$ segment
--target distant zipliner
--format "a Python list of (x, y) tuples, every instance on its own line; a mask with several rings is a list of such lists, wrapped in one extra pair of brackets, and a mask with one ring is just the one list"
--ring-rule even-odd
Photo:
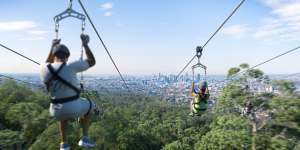
[[(72, 0), (69, 0), (69, 8), (65, 11), (54, 17), (56, 37), (53, 41), (52, 45), (51, 50), (45, 64), (41, 64), (41, 78), (43, 82), (44, 82), (51, 97), (50, 111), (50, 115), (60, 122), (60, 133), (61, 137), (60, 150), (69, 150), (70, 148), (67, 142), (67, 126), (70, 119), (78, 118), (80, 124), (82, 128), (83, 135), (78, 144), (81, 147), (95, 147), (95, 143), (89, 138), (88, 134), (88, 130), (91, 118), (91, 117), (96, 110), (96, 106), (94, 102), (87, 97), (83, 98), (80, 94), (84, 91), (83, 80), (83, 75), (81, 74), (81, 79), (79, 84), (77, 77), (77, 74), (87, 70), (96, 64), (96, 61), (93, 54), (88, 45), (90, 39), (88, 35), (84, 34), (85, 26), (85, 15), (81, 14), (77, 12), (72, 9)], [(76, 18), (82, 21), (82, 28), (81, 26), (82, 33), (80, 37), (82, 42), (81, 56), (79, 60), (77, 60), (70, 62), (68, 60), (70, 53), (69, 49), (64, 45), (60, 43), (61, 39), (58, 39), (59, 27), (59, 22), (68, 17)], [(87, 59), (83, 59), (83, 54), (84, 50), (86, 55)]]
[[(202, 55), (203, 48), (200, 46), (196, 48), (196, 55), (198, 59), (198, 63), (192, 66), (192, 75), (193, 77), (191, 94), (194, 98), (190, 103), (190, 108), (191, 112), (190, 115), (193, 116), (199, 116), (203, 114), (208, 108), (208, 101), (210, 96), (208, 88), (208, 84), (206, 80), (206, 75), (207, 67), (199, 62)], [(195, 76), (196, 72), (195, 74), (196, 69), (199, 69), (204, 71), (204, 76), (202, 80), (201, 80), (200, 76), (202, 75), (199, 73), (197, 75), (197, 77), (198, 81), (196, 81)], [(195, 82), (198, 82), (198, 86), (197, 83), (195, 86)]]

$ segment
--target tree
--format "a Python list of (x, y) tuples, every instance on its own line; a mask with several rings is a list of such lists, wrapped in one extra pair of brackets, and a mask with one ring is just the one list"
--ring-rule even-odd
[(297, 88), (296, 87), (294, 83), (290, 81), (282, 80), (276, 80), (278, 81), (274, 81), (273, 84), (276, 88), (278, 88), (279, 91), (286, 96), (292, 96), (294, 95)]
[(251, 141), (249, 134), (247, 131), (237, 131), (229, 130), (229, 131), (217, 129), (211, 131), (201, 138), (201, 141), (196, 144), (195, 147), (196, 150), (217, 150), (236, 149), (250, 149)]
[(192, 150), (195, 148), (191, 147), (191, 145), (178, 141), (175, 141), (171, 143), (164, 146), (162, 150)]
[(19, 135), (20, 133), (16, 131), (8, 130), (9, 129), (5, 130), (0, 130), (0, 148), (7, 149), (14, 149), (17, 144), (21, 143), (20, 135)]
[(148, 133), (146, 132), (148, 131), (134, 130), (128, 130), (119, 135), (119, 136), (117, 139), (119, 147), (120, 150), (159, 150), (161, 146), (161, 144), (159, 140), (158, 140), (152, 135)]
[(240, 68), (234, 67), (235, 68), (230, 68), (228, 72), (227, 77), (230, 77), (240, 72), (241, 69)]
[(226, 116), (221, 116), (216, 119), (211, 125), (211, 131), (201, 138), (201, 142), (200, 140), (195, 146), (195, 150), (202, 150), (204, 149), (209, 150), (214, 150), (235, 149), (247, 149), (250, 147), (251, 143), (251, 137), (250, 126), (249, 122), (245, 119), (239, 116), (233, 115), (224, 115)]
[(242, 69), (248, 69), (249, 68), (249, 64), (245, 63), (241, 64), (238, 66)]
[(40, 115), (43, 109), (41, 106), (35, 103), (27, 103), (22, 102), (17, 104), (16, 104), (10, 107), (7, 113), (5, 118), (12, 124), (29, 124), (32, 120)]

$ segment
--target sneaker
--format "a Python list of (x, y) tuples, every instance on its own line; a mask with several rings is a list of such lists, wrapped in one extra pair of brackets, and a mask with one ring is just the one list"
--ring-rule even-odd
[(60, 146), (60, 150), (70, 150), (70, 146), (66, 143), (61, 143)]
[(83, 137), (78, 143), (79, 146), (82, 147), (95, 147), (96, 145), (91, 139), (87, 137)]

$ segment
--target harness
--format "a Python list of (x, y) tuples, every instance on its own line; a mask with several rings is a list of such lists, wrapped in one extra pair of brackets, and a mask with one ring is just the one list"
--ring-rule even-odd
[(60, 81), (62, 83), (73, 90), (74, 92), (75, 90), (76, 95), (74, 96), (63, 98), (59, 98), (57, 99), (51, 98), (51, 103), (56, 104), (60, 104), (76, 100), (77, 99), (80, 97), (80, 90), (72, 84), (67, 81), (60, 76), (59, 73), (66, 64), (67, 63), (63, 63), (58, 69), (56, 72), (50, 63), (49, 65), (48, 63), (47, 67), (52, 75), (52, 76), (49, 81), (45, 83), (47, 87), (48, 92), (49, 92), (50, 84), (51, 81), (56, 80)]
[[(204, 71), (204, 75), (202, 79), (205, 81), (206, 81), (207, 71), (207, 67), (200, 62), (200, 59), (202, 55), (203, 47), (199, 46), (196, 49), (196, 55), (195, 55), (198, 59), (198, 60), (197, 64), (193, 65), (192, 68), (193, 87), (193, 89), (192, 89), (194, 93), (198, 94), (197, 100), (192, 103), (194, 112), (193, 113), (197, 114), (201, 112), (203, 112), (207, 110), (207, 101), (209, 97), (209, 93), (206, 93), (208, 89), (206, 89), (206, 91), (202, 93), (200, 92), (202, 91), (196, 91), (195, 87), (194, 89), (194, 84), (195, 82), (199, 82), (201, 80), (200, 77), (200, 73), (197, 73), (196, 72), (196, 68), (199, 72), (199, 70)], [(196, 76), (195, 78), (196, 74), (197, 74), (197, 78), (196, 80)]]
[[(193, 108), (197, 111), (206, 111), (207, 110), (207, 106), (206, 106), (208, 102), (207, 103), (207, 99), (209, 95), (210, 94), (203, 94), (203, 96), (202, 94), (200, 98), (200, 94), (198, 98), (200, 100), (197, 102), (193, 102)], [(197, 106), (198, 104), (198, 108)]]
[[(45, 84), (47, 85), (47, 89), (49, 92), (49, 83), (53, 80), (58, 80), (70, 88), (74, 91), (75, 91), (76, 95), (71, 97), (56, 99), (52, 99), (51, 97), (51, 103), (56, 104), (60, 104), (76, 100), (76, 99), (80, 98), (80, 93), (83, 92), (84, 92), (83, 79), (83, 73), (81, 73), (80, 84), (80, 89), (75, 86), (64, 79), (60, 76), (59, 77), (59, 73), (64, 66), (65, 66), (65, 63), (63, 63), (56, 72), (51, 65), (52, 64), (47, 65), (48, 68), (52, 75), (53, 75), (51, 79), (46, 83)], [(56, 40), (57, 38), (58, 40), (59, 34), (60, 22), (66, 18), (72, 17), (78, 19), (82, 21), (81, 30), (82, 34), (84, 33), (85, 29), (85, 24), (86, 16), (74, 10), (73, 10), (72, 6), (73, 0), (69, 0), (69, 6), (66, 10), (59, 14), (54, 17), (55, 25)], [(92, 108), (93, 104), (89, 97), (86, 97), (86, 98), (89, 102), (89, 109), (86, 115), (88, 115), (90, 112)], [(81, 59), (83, 59), (83, 45), (81, 48)]]

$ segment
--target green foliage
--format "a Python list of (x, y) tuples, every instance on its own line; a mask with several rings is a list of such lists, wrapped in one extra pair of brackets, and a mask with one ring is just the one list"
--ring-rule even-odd
[[(298, 149), (300, 141), (300, 100), (295, 91), (293, 83), (282, 81), (276, 84), (280, 90), (285, 94), (279, 96), (271, 93), (265, 93), (257, 94), (250, 91), (248, 87), (252, 81), (265, 83), (269, 82), (269, 78), (264, 75), (262, 71), (254, 69), (249, 69), (249, 64), (242, 64), (237, 67), (229, 70), (228, 76), (233, 76), (239, 72), (244, 71), (237, 79), (228, 83), (224, 88), (221, 95), (216, 99), (216, 103), (212, 111), (208, 111), (199, 117), (188, 117), (189, 109), (187, 104), (171, 104), (163, 101), (159, 98), (155, 97), (148, 97), (141, 95), (130, 95), (125, 93), (113, 92), (109, 93), (102, 91), (86, 91), (82, 96), (87, 96), (94, 100), (101, 108), (103, 113), (101, 118), (94, 118), (89, 131), (90, 137), (95, 140), (97, 145), (95, 149), (109, 150), (113, 149), (120, 150), (156, 150), (160, 149), (167, 150), (206, 150), (249, 149), (254, 145), (257, 150), (280, 149)], [(59, 148), (59, 134), (58, 125), (54, 119), (50, 117), (48, 112), (49, 102), (47, 95), (43, 91), (30, 89), (24, 85), (17, 84), (9, 79), (0, 85), (0, 149), (14, 149), (18, 147), (35, 150), (46, 149), (50, 150)], [(81, 134), (78, 123), (72, 119), (68, 131), (68, 142), (74, 150), (81, 149), (76, 145), (81, 136)], [(256, 123), (253, 119), (239, 115), (246, 101), (251, 101), (258, 112)], [(258, 125), (256, 133), (253, 129), (253, 124)], [(272, 117), (264, 118), (260, 116), (270, 115)]]
[(279, 124), (283, 124), (286, 126), (294, 127), (300, 129), (300, 99), (294, 98), (287, 98), (275, 97), (277, 98), (273, 98), (271, 103), (271, 107), (275, 110), (273, 114), (273, 120), (277, 120), (275, 121)]
[(251, 69), (247, 71), (247, 75), (250, 77), (255, 78), (262, 78), (264, 74), (261, 70), (257, 69)]
[(248, 132), (244, 131), (234, 131), (232, 130), (228, 131), (217, 129), (215, 130), (213, 130), (206, 134), (201, 140), (201, 141), (196, 144), (195, 147), (196, 150), (217, 150), (236, 149), (245, 149), (243, 148), (249, 149), (251, 142)]
[(131, 129), (132, 130), (125, 131), (119, 135), (118, 139), (117, 140), (119, 144), (118, 149), (123, 150), (132, 150), (130, 149), (136, 150), (140, 149), (145, 150), (159, 150), (161, 145), (160, 146), (160, 141), (157, 139), (152, 135), (146, 131)]
[(189, 144), (178, 141), (175, 141), (171, 143), (166, 145), (162, 150), (193, 150), (194, 148), (189, 145)]
[(211, 125), (211, 131), (201, 138), (201, 142), (200, 140), (195, 146), (195, 149), (198, 150), (215, 150), (236, 149), (241, 149), (246, 148), (246, 149), (250, 147), (251, 139), (250, 126), (249, 122), (245, 119), (235, 115), (224, 115), (226, 116), (221, 116), (216, 119)]
[(12, 124), (27, 124), (33, 121), (31, 120), (36, 117), (39, 116), (43, 109), (41, 106), (35, 103), (26, 103), (22, 102), (17, 104), (16, 104), (10, 107), (7, 113), (5, 118)]
[(270, 148), (271, 146), (271, 136), (270, 132), (262, 131), (258, 131), (255, 138), (256, 145), (256, 149), (259, 150), (265, 150)]
[(0, 130), (0, 148), (7, 149), (13, 149), (15, 145), (21, 143), (21, 138), (20, 140), (19, 132), (6, 129), (7, 130)]
[(229, 115), (221, 116), (216, 118), (216, 120), (209, 126), (213, 129), (228, 130), (245, 130), (249, 131), (250, 129), (250, 125), (249, 121), (242, 117), (232, 114)]
[(244, 64), (240, 64), (238, 67), (234, 67), (230, 68), (227, 74), (227, 77), (231, 77), (236, 75), (242, 71), (243, 71), (243, 75), (247, 78), (253, 78), (263, 80), (268, 80), (268, 78), (264, 76), (264, 75), (263, 71), (259, 70), (260, 69), (255, 69), (249, 68), (249, 65), (245, 63)]
[(243, 63), (245, 64), (241, 64), (238, 66), (242, 69), (248, 69), (249, 68), (249, 64)]
[[(32, 90), (24, 85), (17, 84), (17, 83), (11, 80), (5, 80), (0, 86), (0, 95), (1, 99), (0, 106), (0, 117), (2, 129), (7, 129), (3, 130), (6, 136), (10, 135), (11, 141), (12, 142), (16, 141), (18, 143), (10, 143), (12, 147), (21, 146), (19, 145), (24, 145), (25, 148), (29, 146), (32, 142), (36, 140), (36, 138), (43, 130), (47, 128), (47, 124), (49, 121), (49, 113), (44, 111), (45, 106), (50, 104), (46, 99), (46, 95), (41, 93), (41, 91), (36, 91)], [(16, 134), (18, 137), (12, 136)]]
[(298, 143), (294, 148), (294, 150), (299, 150), (300, 148), (300, 142), (298, 142)]
[(45, 131), (38, 136), (36, 141), (32, 144), (30, 148), (33, 150), (39, 150), (43, 149), (48, 150), (55, 149), (59, 149), (59, 142), (60, 144), (59, 136), (59, 132), (57, 124), (52, 124), (52, 125), (48, 127)]
[(271, 149), (278, 150), (287, 150), (291, 149), (289, 147), (289, 141), (284, 139), (276, 138), (272, 138), (272, 139), (271, 143), (272, 141), (271, 148)]
[(231, 77), (231, 76), (235, 75), (240, 72), (241, 69), (239, 68), (233, 67), (235, 68), (230, 68), (228, 72), (227, 77)]
[(281, 80), (277, 80), (273, 82), (273, 84), (277, 89), (278, 87), (279, 91), (287, 96), (293, 95), (295, 92), (297, 88), (296, 87), (294, 83), (290, 81)]

